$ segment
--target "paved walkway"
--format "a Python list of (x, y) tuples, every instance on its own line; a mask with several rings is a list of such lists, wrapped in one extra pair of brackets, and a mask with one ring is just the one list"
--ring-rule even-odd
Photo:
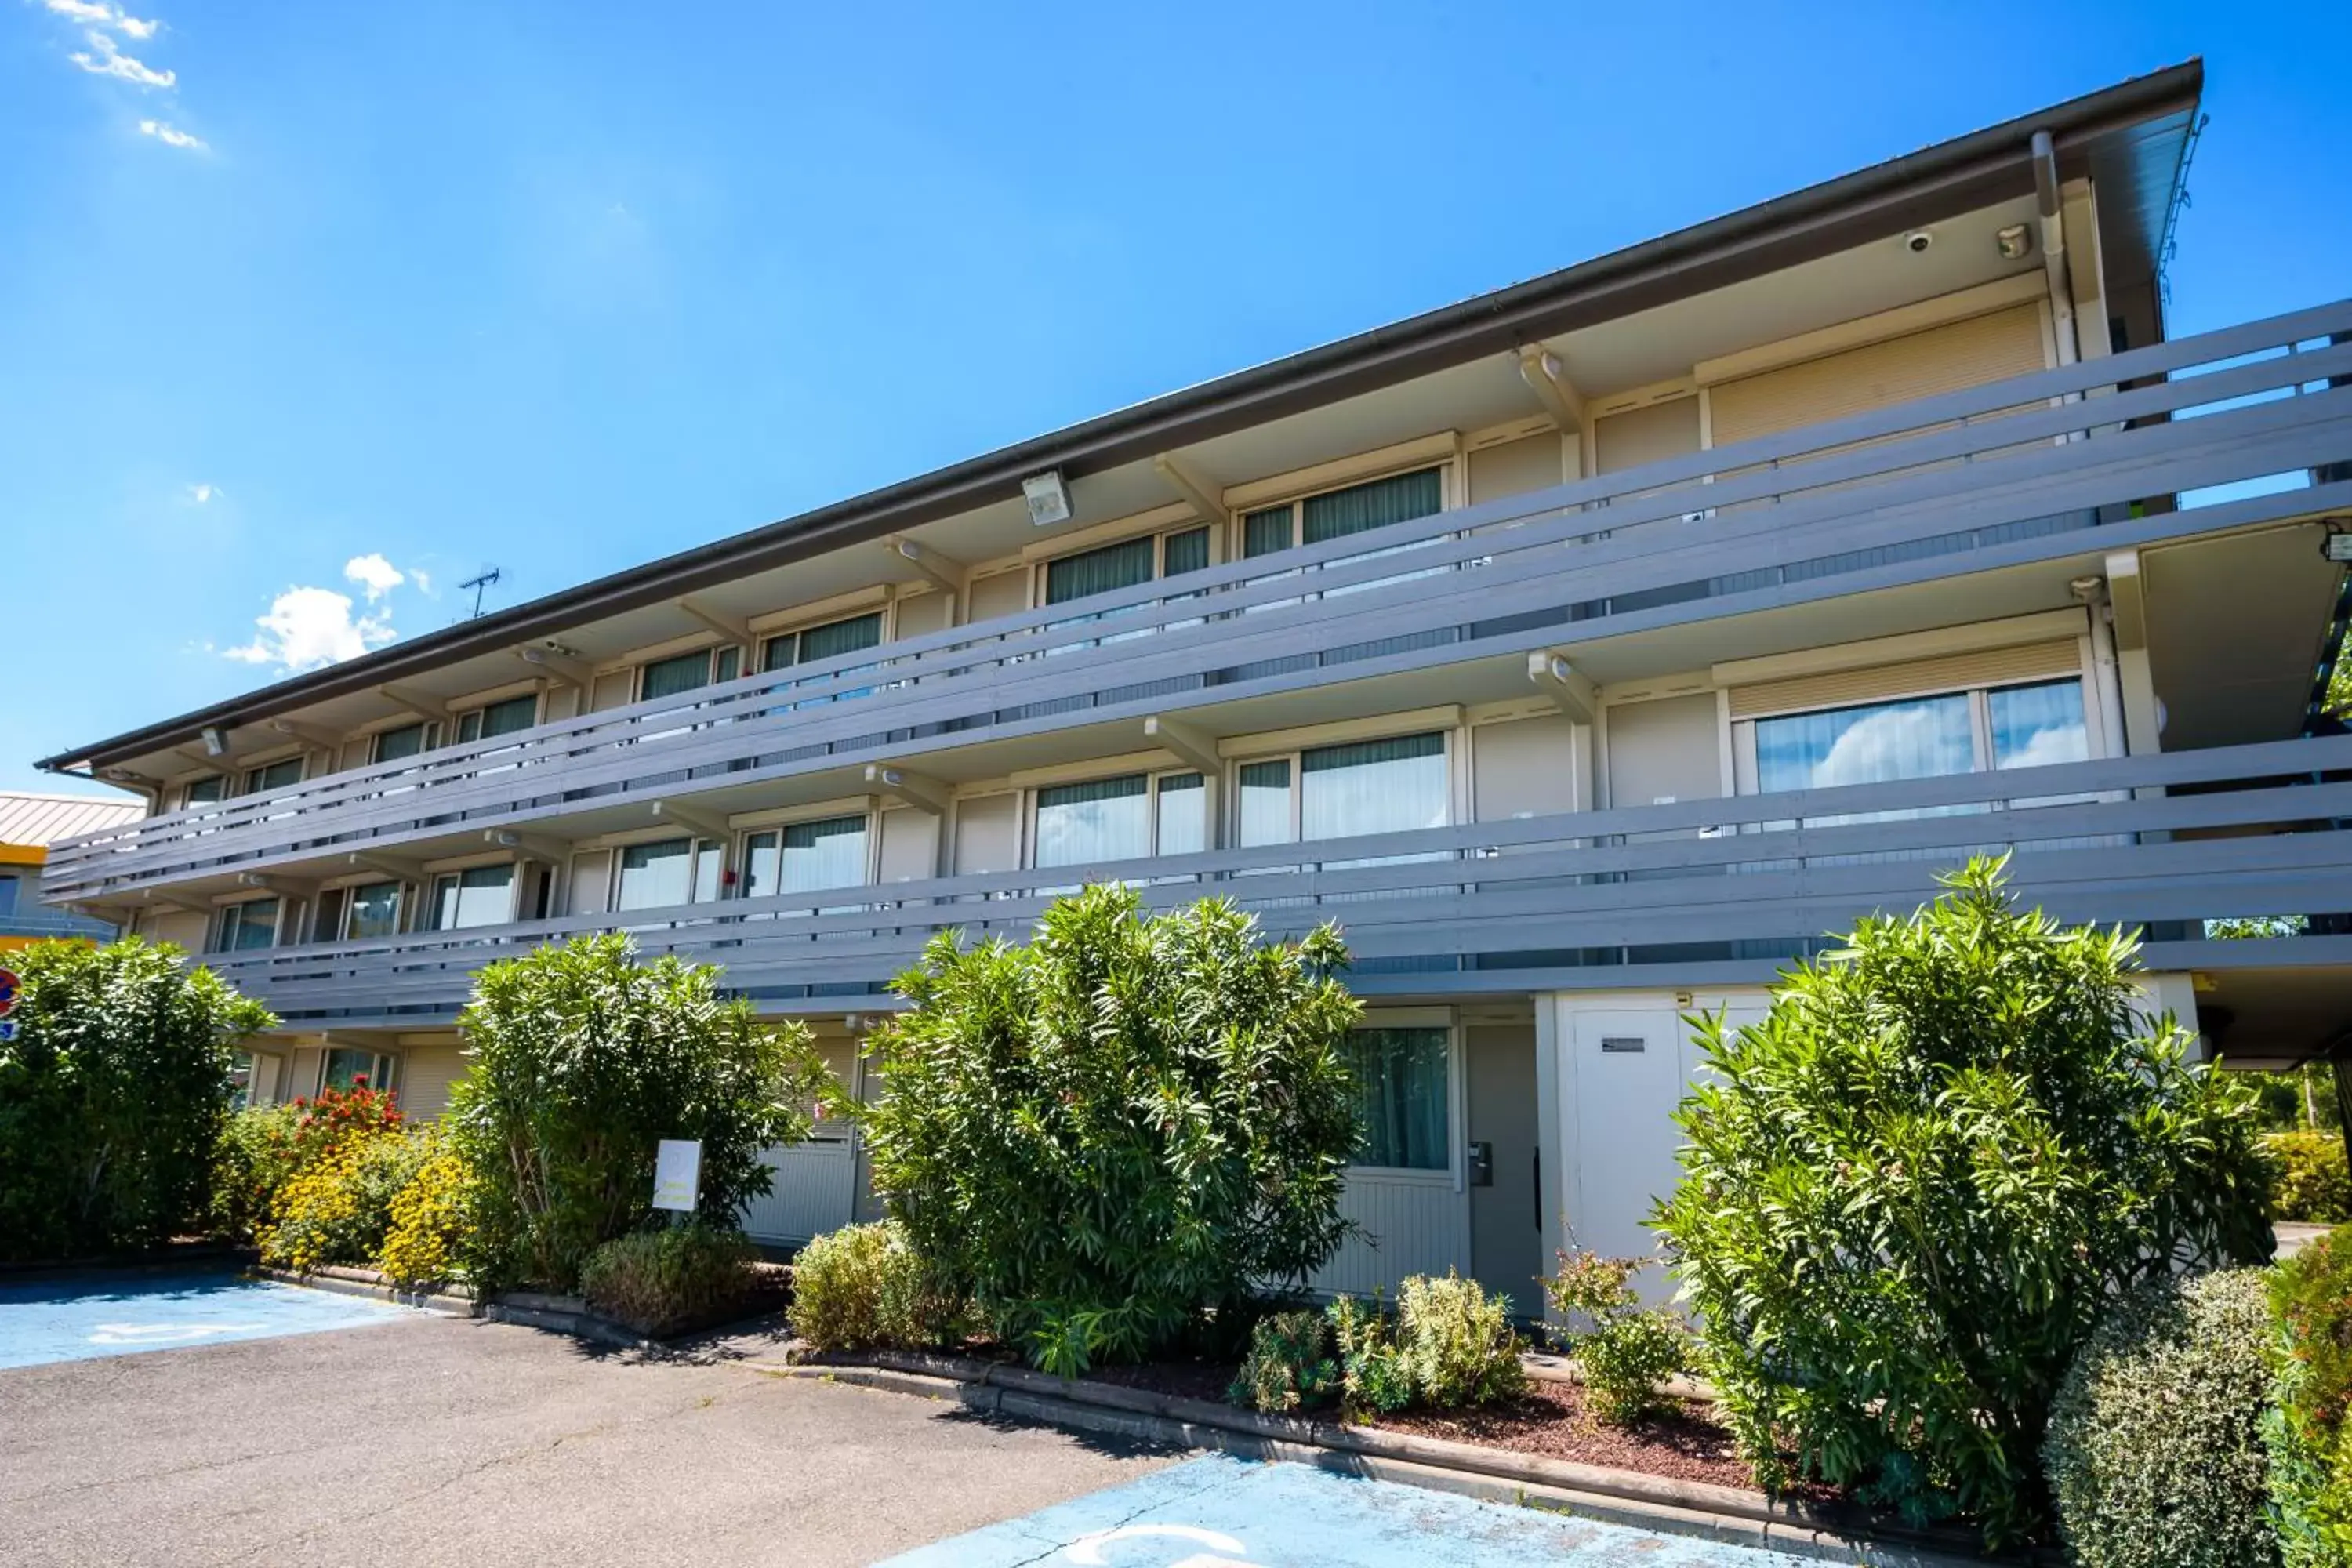
[(1261, 1464), (1213, 1455), (1160, 1469), (1144, 1479), (891, 1558), (881, 1568), (1519, 1568), (1537, 1563), (1601, 1568), (1793, 1568), (1802, 1561), (1787, 1555), (1625, 1528), (1376, 1481), (1350, 1479), (1294, 1464)]
[(220, 1273), (179, 1275), (133, 1274), (36, 1281), (0, 1282), (0, 1369), (191, 1346), (385, 1324), (403, 1315), (403, 1310), (377, 1302), (273, 1283), (243, 1281)]

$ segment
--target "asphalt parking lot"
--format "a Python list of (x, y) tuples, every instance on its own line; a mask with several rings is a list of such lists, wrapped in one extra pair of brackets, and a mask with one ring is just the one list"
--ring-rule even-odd
[(776, 1331), (716, 1337), (676, 1356), (595, 1352), (566, 1337), (215, 1276), (127, 1277), (0, 1288), (0, 1559), (14, 1568), (145, 1564), (572, 1565), (890, 1563), (892, 1568), (1008, 1568), (1043, 1563), (1118, 1568), (1496, 1568), (1544, 1561), (1591, 1568), (1779, 1568), (1794, 1559), (1281, 1465), (1167, 1451), (981, 1416), (956, 1404), (756, 1370), (781, 1350)]

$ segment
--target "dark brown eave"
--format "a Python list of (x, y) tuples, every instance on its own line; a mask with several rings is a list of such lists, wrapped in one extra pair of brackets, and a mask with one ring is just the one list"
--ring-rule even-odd
[[(428, 670), (459, 658), (558, 636), (581, 625), (1012, 498), (1024, 476), (1056, 467), (1072, 480), (1553, 336), (1791, 266), (2033, 189), (2028, 146), (2034, 131), (2052, 132), (2064, 178), (2086, 173), (2116, 139), (2161, 119), (2178, 118), (2183, 141), (2202, 91), (2202, 61), (2194, 59), (1557, 271), (1133, 405), (873, 491), (427, 634), (40, 762), (50, 772), (90, 770), (198, 738), (206, 727), (229, 729)], [(2177, 181), (2179, 147), (2167, 169), (2143, 172)], [(2159, 155), (2143, 141), (2129, 156)]]

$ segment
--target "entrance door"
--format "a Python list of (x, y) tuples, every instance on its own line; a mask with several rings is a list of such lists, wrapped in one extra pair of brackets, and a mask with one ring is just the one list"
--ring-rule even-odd
[(1470, 1185), (1473, 1272), (1486, 1291), (1509, 1297), (1515, 1315), (1541, 1317), (1545, 1301), (1537, 1279), (1550, 1261), (1538, 1194), (1540, 1176), (1537, 1157), (1538, 1115), (1534, 1030), (1531, 1025), (1473, 1025), (1465, 1028), (1468, 1133), (1474, 1151), (1482, 1144), (1491, 1151), (1489, 1182)]

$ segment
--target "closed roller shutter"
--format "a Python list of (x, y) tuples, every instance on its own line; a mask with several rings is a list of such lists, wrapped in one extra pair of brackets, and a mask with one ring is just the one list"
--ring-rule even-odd
[(2082, 657), (2076, 638), (2062, 639), (1963, 653), (1888, 666), (1831, 672), (1736, 688), (1730, 693), (1730, 710), (1734, 720), (1777, 713), (1815, 711), (1975, 687), (2082, 675)]
[(2045, 369), (2040, 304), (2031, 302), (1716, 385), (1709, 392), (1712, 444), (1717, 447), (1836, 418)]
[(1594, 426), (1597, 472), (1603, 474), (1617, 472), (1701, 450), (1699, 405), (1696, 396), (1682, 396), (1597, 419)]

